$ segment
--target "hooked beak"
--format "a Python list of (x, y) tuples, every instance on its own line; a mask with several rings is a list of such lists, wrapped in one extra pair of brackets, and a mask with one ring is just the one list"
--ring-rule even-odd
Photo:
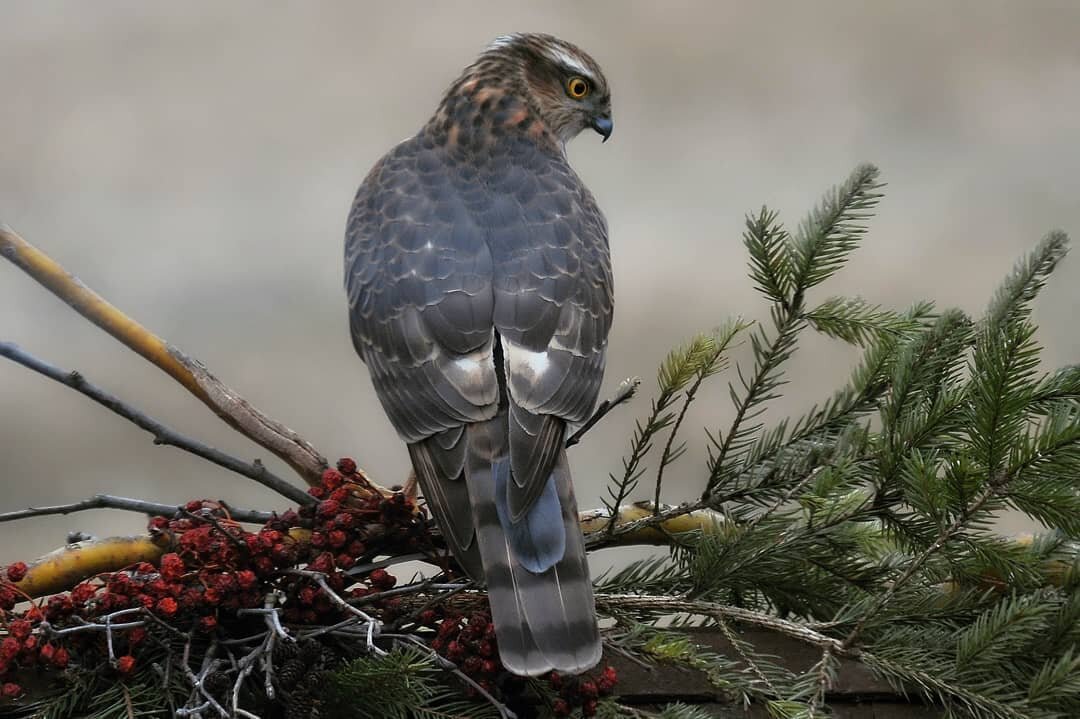
[(593, 119), (591, 126), (593, 129), (603, 137), (603, 142), (607, 142), (613, 131), (613, 122), (610, 116), (598, 116)]

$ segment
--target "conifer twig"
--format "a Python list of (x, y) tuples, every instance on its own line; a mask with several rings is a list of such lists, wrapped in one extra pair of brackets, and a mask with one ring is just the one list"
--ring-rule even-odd
[(815, 684), (815, 691), (810, 701), (811, 712), (816, 712), (824, 703), (827, 692), (831, 685), (829, 666), (832, 659), (832, 648), (826, 645), (822, 650), (821, 657), (816, 665), (817, 673)]
[(768, 629), (822, 648), (829, 647), (834, 655), (856, 657), (861, 653), (860, 649), (843, 646), (842, 642), (810, 628), (803, 624), (772, 615), (709, 601), (689, 600), (673, 597), (627, 594), (599, 594), (594, 597), (598, 607), (621, 611), (636, 610), (647, 612), (679, 613), (726, 619)]
[(700, 371), (685, 393), (683, 403), (666, 441), (657, 470), (654, 491), (654, 514), (659, 514), (661, 510), (661, 499), (663, 478), (666, 467), (673, 461), (676, 455), (681, 454), (681, 448), (673, 450), (673, 445), (690, 406), (695, 398), (699, 388), (708, 375)]
[(65, 371), (34, 356), (10, 342), (0, 342), (0, 355), (80, 393), (152, 434), (154, 444), (172, 446), (188, 452), (219, 466), (247, 477), (289, 499), (302, 505), (317, 501), (304, 491), (272, 473), (257, 459), (250, 463), (245, 462), (209, 445), (184, 435), (87, 380), (78, 371)]
[[(776, 336), (767, 349), (758, 351), (758, 360), (753, 378), (749, 383), (739, 374), (747, 394), (736, 400), (736, 413), (727, 432), (718, 444), (718, 451), (712, 459), (713, 467), (701, 496), (702, 501), (707, 501), (719, 486), (728, 454), (736, 447), (744, 432), (742, 425), (745, 421), (756, 417), (759, 411), (751, 409), (765, 399), (765, 395), (775, 384), (772, 374), (790, 351), (796, 336), (803, 323), (798, 314), (801, 309), (801, 298), (799, 304), (780, 311), (783, 313), (777, 321)], [(755, 349), (760, 347), (755, 337)]]
[(715, 620), (721, 631), (746, 665), (760, 680), (773, 696), (779, 696), (779, 693), (772, 682), (749, 653), (742, 646), (743, 642), (736, 636), (726, 620), (722, 616), (716, 615)]

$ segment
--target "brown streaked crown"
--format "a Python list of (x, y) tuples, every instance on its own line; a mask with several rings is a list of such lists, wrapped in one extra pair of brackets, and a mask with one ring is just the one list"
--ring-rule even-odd
[(610, 134), (611, 101), (608, 83), (596, 61), (575, 45), (547, 34), (521, 33), (497, 37), (449, 88), (428, 128), (449, 145), (471, 139), (482, 128), (491, 132), (484, 136), (494, 139), (505, 134), (526, 134), (541, 143), (559, 148), (583, 130), (605, 123)]

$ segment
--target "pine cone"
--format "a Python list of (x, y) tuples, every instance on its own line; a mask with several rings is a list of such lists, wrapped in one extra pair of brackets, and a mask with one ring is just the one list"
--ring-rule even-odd
[(308, 690), (314, 694), (316, 694), (320, 688), (323, 678), (323, 672), (320, 670), (310, 670), (303, 679), (303, 684)]
[(305, 676), (307, 672), (307, 667), (304, 661), (299, 657), (295, 657), (285, 662), (277, 671), (276, 674), (279, 686), (284, 690), (288, 691), (295, 688)]
[(281, 665), (289, 660), (298, 656), (299, 650), (297, 643), (293, 642), (280, 641), (275, 643), (273, 654), (272, 656), (275, 666)]
[(218, 671), (209, 674), (204, 681), (204, 688), (213, 695), (219, 698), (231, 689), (233, 682), (225, 673)]
[(332, 670), (340, 666), (344, 663), (344, 659), (338, 651), (332, 647), (324, 645), (320, 663), (321, 667), (326, 670)]
[(321, 658), (323, 650), (323, 645), (319, 642), (315, 640), (308, 640), (300, 643), (299, 652), (300, 658), (309, 666), (315, 663)]

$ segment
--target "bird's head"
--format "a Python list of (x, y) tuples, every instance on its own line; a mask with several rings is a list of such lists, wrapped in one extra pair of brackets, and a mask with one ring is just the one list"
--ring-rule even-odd
[(610, 137), (613, 127), (610, 90), (600, 67), (590, 56), (575, 45), (546, 34), (520, 33), (500, 37), (494, 40), (471, 68), (482, 81), (492, 82), (517, 95), (529, 105), (553, 134), (564, 144), (586, 129), (593, 129), (606, 140)]

